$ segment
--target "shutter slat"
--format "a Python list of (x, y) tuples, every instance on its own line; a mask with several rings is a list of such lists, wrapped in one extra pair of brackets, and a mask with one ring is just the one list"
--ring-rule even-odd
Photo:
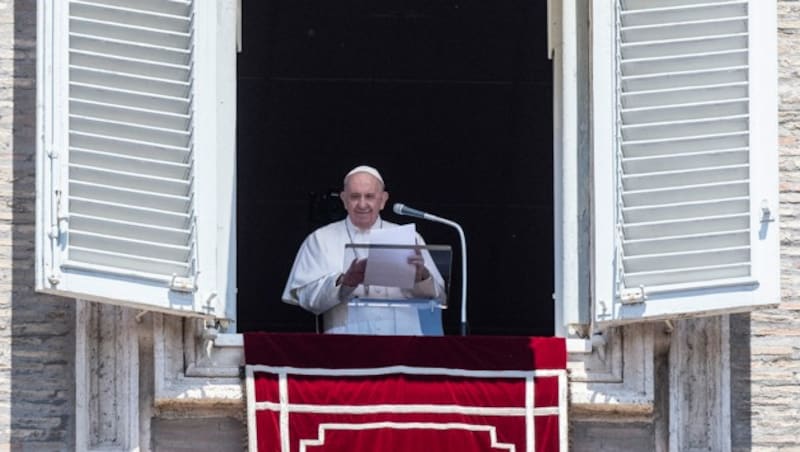
[(188, 196), (190, 189), (190, 181), (149, 176), (141, 173), (117, 171), (75, 164), (69, 166), (71, 180), (102, 185), (110, 187), (130, 189), (146, 192), (179, 196)]
[(72, 246), (80, 247), (90, 250), (94, 250), (112, 253), (118, 253), (130, 256), (140, 256), (145, 258), (176, 262), (177, 263), (188, 261), (189, 247), (185, 246), (177, 246), (123, 238), (116, 236), (112, 236), (77, 230), (70, 230), (70, 242)]
[(129, 58), (88, 52), (77, 50), (71, 50), (70, 55), (71, 63), (80, 67), (90, 67), (96, 70), (103, 70), (131, 76), (145, 76), (162, 80), (183, 82), (189, 79), (190, 69), (188, 66), (178, 65), (173, 65), (145, 60), (140, 60)]
[(640, 125), (681, 120), (701, 119), (711, 117), (729, 117), (746, 115), (748, 111), (748, 99), (717, 100), (706, 102), (699, 102), (688, 104), (676, 104), (665, 106), (661, 105), (635, 108), (623, 108), (621, 112), (626, 124), (635, 125)]
[(96, 199), (89, 199), (72, 196), (70, 200), (70, 210), (73, 214), (105, 218), (116, 221), (146, 224), (156, 227), (162, 227), (170, 229), (188, 230), (190, 219), (188, 214), (172, 212), (135, 206), (125, 205), (109, 202), (100, 201)]
[(624, 140), (629, 141), (646, 140), (650, 141), (664, 139), (674, 139), (700, 136), (702, 134), (729, 134), (748, 130), (750, 119), (746, 116), (717, 117), (711, 117), (703, 119), (689, 119), (682, 121), (676, 120), (658, 123), (623, 125), (621, 129)]
[(134, 3), (129, 0), (83, 0), (82, 3), (100, 5), (115, 6), (142, 11), (148, 11), (158, 13), (190, 17), (191, 15), (191, 0), (136, 0)]
[(621, 23), (623, 27), (674, 24), (692, 21), (703, 21), (715, 18), (747, 18), (747, 0), (726, 2), (707, 2), (698, 4), (680, 5), (663, 7), (659, 4), (653, 4), (654, 7), (631, 10), (625, 9), (620, 12)]
[(155, 209), (176, 213), (188, 213), (190, 206), (190, 197), (176, 196), (108, 186), (100, 184), (71, 180), (69, 187), (70, 191), (70, 198), (75, 197), (115, 203), (135, 207)]
[[(739, 229), (730, 231), (716, 231), (706, 234), (655, 236), (623, 241), (623, 246), (627, 256), (634, 257), (641, 255), (647, 255), (669, 253), (684, 251), (696, 251), (723, 248), (747, 246), (749, 242), (749, 229)], [(683, 231), (663, 231), (669, 233), (674, 233)]]
[(684, 186), (680, 187), (648, 190), (640, 190), (622, 193), (625, 206), (653, 206), (665, 204), (675, 204), (688, 202), (721, 199), (744, 196), (748, 196), (748, 180), (728, 183), (706, 184)]
[(629, 224), (624, 227), (624, 235), (627, 240), (634, 240), (673, 235), (711, 234), (720, 231), (745, 230), (749, 225), (749, 216), (739, 214), (720, 216), (714, 216), (707, 214), (688, 217), (676, 220), (671, 218), (660, 221), (654, 221)]
[[(71, 0), (70, 7), (70, 13), (72, 17), (89, 19), (131, 26), (154, 28), (161, 30), (167, 30), (179, 33), (188, 33), (190, 29), (190, 18), (185, 15), (175, 15), (157, 11), (136, 9), (129, 7), (114, 6), (106, 4), (76, 0)], [(131, 2), (131, 6), (135, 6), (135, 2)]]
[(621, 146), (626, 157), (641, 157), (683, 152), (700, 152), (721, 149), (748, 147), (749, 135), (747, 131), (740, 132), (721, 134), (703, 134), (691, 137), (687, 137), (668, 139), (625, 141)]
[(74, 33), (70, 33), (70, 43), (72, 48), (94, 54), (119, 55), (121, 57), (136, 60), (147, 60), (177, 66), (186, 66), (190, 63), (191, 54), (185, 50), (146, 44), (134, 43), (127, 41)]
[(746, 21), (739, 17), (725, 18), (708, 19), (696, 22), (691, 22), (675, 23), (663, 25), (634, 27), (630, 26), (621, 30), (621, 35), (625, 42), (642, 42), (655, 41), (669, 39), (684, 39), (700, 37), (707, 35), (710, 29), (714, 30), (715, 34), (733, 34), (742, 33), (747, 31)]
[(729, 50), (731, 51), (701, 53), (668, 57), (646, 58), (623, 60), (621, 70), (623, 76), (637, 76), (659, 74), (668, 75), (674, 73), (678, 74), (682, 73), (747, 65), (748, 55), (746, 50)]
[(100, 118), (85, 116), (70, 115), (70, 123), (71, 129), (77, 132), (117, 137), (121, 139), (135, 140), (142, 143), (164, 145), (184, 148), (189, 146), (190, 132), (186, 130), (172, 130), (155, 127), (140, 126), (135, 124), (106, 120)]
[[(625, 10), (627, 11), (648, 10), (653, 9), (655, 4), (660, 8), (667, 8), (679, 6), (692, 6), (698, 4), (698, 0), (660, 0), (656, 3), (652, 0), (625, 0)], [(728, 2), (735, 3), (741, 3), (741, 0), (707, 0), (703, 3), (724, 3)]]
[(728, 84), (746, 82), (748, 68), (745, 64), (737, 66), (723, 67), (704, 70), (691, 70), (680, 73), (671, 72), (641, 75), (632, 75), (620, 77), (620, 82), (623, 88), (623, 93), (642, 91), (677, 88), (696, 87), (717, 84)]
[(747, 33), (735, 33), (734, 34), (720, 35), (712, 37), (696, 37), (667, 40), (659, 40), (640, 42), (634, 42), (622, 45), (621, 50), (624, 59), (661, 59), (667, 56), (672, 56), (713, 53), (739, 49), (747, 46)]
[(165, 162), (157, 160), (132, 157), (127, 156), (123, 154), (116, 154), (94, 151), (78, 148), (70, 148), (71, 156), (71, 161), (75, 164), (90, 167), (94, 167), (107, 170), (118, 171), (131, 172), (148, 176), (182, 180), (189, 176), (191, 168), (187, 164), (179, 163)]
[(123, 90), (141, 95), (152, 94), (156, 96), (164, 96), (189, 99), (190, 83), (183, 81), (173, 81), (150, 77), (125, 75), (112, 71), (102, 70), (90, 67), (70, 66), (70, 81), (112, 89)]
[(736, 83), (690, 87), (679, 87), (671, 89), (657, 89), (649, 91), (629, 91), (621, 95), (622, 107), (628, 109), (661, 106), (670, 106), (700, 102), (717, 101), (746, 98), (748, 94), (747, 84), (740, 82)]
[(680, 187), (695, 184), (698, 180), (705, 183), (734, 182), (747, 179), (749, 165), (738, 165), (693, 169), (688, 169), (677, 171), (660, 171), (627, 175), (622, 177), (623, 187), (627, 190), (648, 190), (675, 187)]
[(176, 246), (188, 246), (190, 234), (187, 230), (161, 227), (145, 224), (123, 221), (101, 217), (73, 213), (69, 218), (71, 230), (81, 232), (86, 232), (117, 237), (132, 239), (140, 241), (165, 244)]
[(166, 261), (155, 259), (150, 259), (138, 256), (132, 256), (119, 253), (107, 252), (75, 246), (72, 246), (69, 251), (69, 259), (81, 263), (89, 263), (108, 268), (116, 268), (140, 271), (140, 272), (161, 275), (170, 275), (187, 276), (189, 272), (189, 265), (180, 262)]
[(85, 133), (74, 131), (70, 132), (70, 142), (74, 148), (84, 149), (102, 152), (112, 149), (114, 153), (146, 159), (151, 159), (166, 162), (184, 163), (189, 160), (190, 150), (185, 147), (166, 146), (162, 144), (152, 143), (147, 143), (134, 140), (123, 139), (111, 136)]
[(688, 268), (699, 266), (706, 266), (725, 265), (733, 263), (749, 263), (750, 255), (749, 245), (739, 247), (716, 249), (705, 249), (699, 250), (627, 257), (623, 257), (623, 265), (626, 273), (631, 273)]
[(749, 203), (746, 197), (710, 200), (704, 199), (694, 202), (688, 202), (684, 201), (676, 204), (646, 205), (639, 207), (627, 207), (622, 210), (625, 228), (629, 225), (636, 225), (640, 223), (647, 223), (690, 218), (697, 219), (704, 218), (708, 221), (719, 215), (748, 215), (741, 213), (747, 211)]
[(89, 35), (147, 45), (153, 45), (178, 49), (191, 49), (191, 38), (190, 34), (157, 29), (146, 27), (127, 26), (122, 23), (111, 23), (73, 16), (70, 20), (70, 30), (75, 33)]
[(692, 267), (683, 269), (661, 270), (650, 272), (629, 273), (625, 275), (625, 284), (629, 287), (635, 287), (648, 285), (657, 286), (664, 286), (674, 284), (682, 284), (696, 282), (705, 282), (715, 280), (720, 280), (745, 277), (750, 276), (750, 263), (740, 263), (714, 266)]
[(187, 99), (149, 94), (143, 94), (125, 90), (115, 89), (88, 84), (76, 83), (70, 83), (70, 96), (76, 99), (87, 101), (105, 102), (116, 105), (153, 111), (164, 114), (183, 115), (188, 117), (189, 109), (189, 103)]
[(117, 124), (141, 126), (162, 130), (176, 131), (188, 136), (191, 117), (185, 114), (174, 114), (110, 103), (84, 100), (78, 98), (70, 97), (71, 106), (75, 117), (101, 120)]
[(82, 100), (78, 98), (70, 97), (72, 111), (76, 116), (101, 118), (119, 123), (131, 124), (183, 131), (187, 130), (189, 126), (191, 118), (187, 115), (163, 113), (158, 111), (129, 107), (122, 105), (100, 102)]
[(679, 152), (672, 155), (659, 155), (640, 157), (625, 158), (622, 163), (625, 174), (636, 174), (654, 172), (659, 170), (668, 171), (685, 170), (706, 167), (710, 162), (722, 166), (742, 164), (748, 164), (748, 148), (740, 148), (736, 149), (725, 149), (706, 152), (686, 153)]

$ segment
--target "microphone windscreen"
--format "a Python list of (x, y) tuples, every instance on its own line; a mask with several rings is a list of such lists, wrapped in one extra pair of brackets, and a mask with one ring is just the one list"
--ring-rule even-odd
[(403, 209), (405, 208), (404, 204), (400, 203), (394, 203), (393, 206), (393, 212), (399, 215), (403, 215)]

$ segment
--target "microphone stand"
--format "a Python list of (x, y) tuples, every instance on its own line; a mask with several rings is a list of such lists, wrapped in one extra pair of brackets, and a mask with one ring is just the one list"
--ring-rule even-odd
[(402, 215), (410, 216), (444, 224), (455, 228), (458, 232), (461, 246), (462, 262), (461, 314), (460, 333), (463, 337), (468, 334), (467, 310), (467, 264), (466, 241), (464, 232), (461, 226), (457, 223), (453, 221), (411, 208), (399, 203), (395, 203), (393, 209), (395, 213)]
[(460, 334), (465, 337), (468, 333), (467, 312), (467, 260), (465, 235), (461, 226), (455, 222), (428, 214), (426, 214), (426, 217), (430, 216), (436, 218), (431, 221), (436, 221), (450, 226), (456, 229), (459, 235), (461, 247), (462, 260), (461, 297), (461, 313)]

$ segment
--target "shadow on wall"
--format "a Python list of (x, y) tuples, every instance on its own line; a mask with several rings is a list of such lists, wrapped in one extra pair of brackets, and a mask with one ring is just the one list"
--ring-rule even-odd
[(752, 447), (752, 430), (751, 426), (752, 400), (751, 385), (752, 381), (751, 366), (751, 314), (737, 314), (730, 316), (730, 321), (731, 391), (730, 409), (732, 414), (731, 425), (731, 446), (733, 451), (749, 451)]
[[(74, 356), (75, 347), (74, 324), (75, 306), (72, 300), (34, 293), (35, 257), (36, 75), (36, 0), (16, 0), (0, 4), (0, 30), (9, 35), (13, 30), (13, 41), (4, 36), (2, 47), (5, 51), (0, 59), (0, 147), (3, 151), (2, 166), (4, 177), (2, 227), (2, 277), (2, 302), (0, 328), (5, 339), (1, 351), (5, 371), (2, 375), (10, 416), (0, 431), (0, 449), (7, 443), (11, 450), (72, 450), (74, 446)], [(9, 50), (13, 50), (11, 58), (5, 56)]]

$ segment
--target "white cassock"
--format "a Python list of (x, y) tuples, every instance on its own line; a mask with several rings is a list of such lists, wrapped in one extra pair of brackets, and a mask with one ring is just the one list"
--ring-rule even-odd
[[(315, 314), (322, 314), (325, 333), (388, 335), (443, 335), (440, 308), (405, 306), (394, 307), (352, 306), (347, 303), (355, 297), (398, 298), (416, 297), (443, 300), (445, 296), (443, 280), (427, 252), (423, 252), (426, 267), (431, 274), (429, 278), (415, 284), (414, 288), (404, 292), (396, 288), (358, 285), (355, 289), (336, 284), (337, 279), (347, 269), (342, 267), (357, 258), (365, 258), (365, 250), (348, 249), (349, 256), (345, 256), (345, 245), (349, 243), (360, 244), (370, 244), (370, 230), (360, 230), (348, 219), (332, 223), (316, 230), (305, 239), (298, 252), (282, 296), (283, 302), (298, 305)], [(373, 229), (399, 226), (379, 219), (373, 224)], [(420, 244), (424, 244), (421, 237), (416, 235)]]

